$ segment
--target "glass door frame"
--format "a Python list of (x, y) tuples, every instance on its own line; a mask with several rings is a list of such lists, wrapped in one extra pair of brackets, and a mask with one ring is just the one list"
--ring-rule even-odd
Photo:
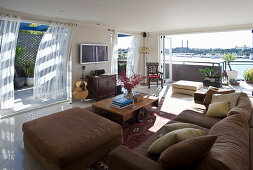
[[(164, 35), (161, 35), (160, 38), (160, 69), (162, 73), (163, 71), (163, 79), (164, 83), (171, 82), (172, 80), (172, 38), (168, 36)], [(167, 78), (166, 65), (167, 63), (169, 66), (169, 74)], [(166, 54), (166, 48), (169, 49), (169, 54), (167, 57)], [(165, 47), (168, 45), (169, 43), (169, 47)]]

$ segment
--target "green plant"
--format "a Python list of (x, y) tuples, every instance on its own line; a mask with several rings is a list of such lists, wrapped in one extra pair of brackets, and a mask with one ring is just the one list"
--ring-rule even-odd
[(235, 55), (234, 57), (234, 54), (230, 53), (224, 53), (224, 55), (222, 57), (227, 63), (230, 70), (231, 72), (232, 70), (230, 63), (235, 60), (237, 59)]
[(245, 70), (243, 76), (246, 81), (253, 81), (253, 68), (249, 70), (247, 69)]
[(22, 67), (26, 77), (29, 78), (34, 77), (34, 62), (30, 59), (26, 61), (25, 62), (23, 66), (24, 67)]
[(221, 76), (220, 72), (218, 71), (213, 68), (207, 68), (203, 69), (199, 69), (200, 72), (203, 77), (216, 78), (220, 78)]
[(20, 46), (17, 46), (16, 48), (15, 61), (15, 65), (19, 67), (20, 69), (23, 65), (21, 58), (22, 56), (25, 52), (25, 48)]

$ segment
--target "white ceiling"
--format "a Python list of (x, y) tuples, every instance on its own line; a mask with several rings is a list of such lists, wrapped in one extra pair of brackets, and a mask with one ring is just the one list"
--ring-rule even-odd
[(0, 7), (3, 8), (17, 11), (44, 16), (57, 17), (68, 19), (78, 20), (87, 22), (96, 23), (103, 25), (108, 25), (114, 28), (132, 31), (141, 31), (154, 32), (176, 30), (226, 26), (236, 25), (253, 24), (253, 0), (0, 0)]

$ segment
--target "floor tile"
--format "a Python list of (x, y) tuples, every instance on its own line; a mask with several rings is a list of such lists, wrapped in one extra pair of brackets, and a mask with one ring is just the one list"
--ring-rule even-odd
[(1, 165), (1, 169), (6, 170), (29, 170), (33, 168), (37, 162), (37, 161), (34, 157), (28, 150), (25, 149), (21, 151), (11, 155), (10, 158)]

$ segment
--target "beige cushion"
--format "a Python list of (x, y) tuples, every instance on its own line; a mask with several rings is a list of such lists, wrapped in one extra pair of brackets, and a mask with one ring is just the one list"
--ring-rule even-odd
[(233, 108), (237, 105), (238, 99), (240, 95), (240, 93), (232, 93), (228, 94), (214, 94), (212, 95), (212, 99), (211, 103), (222, 102), (228, 102), (229, 104), (229, 110)]
[(183, 128), (185, 129), (181, 129), (175, 130), (166, 134), (159, 138), (153, 143), (151, 145), (146, 152), (154, 154), (159, 154), (161, 153), (170, 146), (173, 145), (178, 142), (198, 136), (200, 136), (204, 135), (205, 131), (203, 130), (191, 128)]
[(209, 105), (208, 110), (206, 114), (207, 116), (214, 117), (226, 117), (227, 115), (229, 110), (229, 106), (228, 102), (216, 102), (218, 103), (213, 103)]
[(212, 95), (215, 94), (228, 94), (233, 93), (236, 91), (233, 89), (219, 89), (211, 86), (208, 88), (208, 92), (207, 90), (205, 98), (203, 102), (204, 105), (208, 105), (211, 104), (212, 99)]
[(177, 122), (176, 123), (168, 124), (164, 125), (163, 128), (163, 133), (162, 133), (163, 135), (173, 131), (176, 130), (186, 128), (194, 128), (199, 129), (199, 126), (189, 123), (185, 123)]
[(178, 88), (190, 90), (196, 91), (202, 88), (203, 88), (203, 84), (202, 82), (198, 82), (190, 81), (189, 81), (182, 80), (178, 81), (172, 84), (173, 89), (174, 88)]
[(192, 164), (206, 156), (212, 147), (214, 143), (216, 140), (217, 136), (207, 135), (205, 136), (195, 137), (178, 143), (169, 147), (164, 151), (163, 151), (158, 160), (159, 163), (164, 167), (168, 169), (184, 168), (184, 167), (192, 165)]
[(193, 96), (195, 92), (195, 90), (191, 90), (178, 88), (172, 88), (172, 92), (175, 93), (184, 94)]

